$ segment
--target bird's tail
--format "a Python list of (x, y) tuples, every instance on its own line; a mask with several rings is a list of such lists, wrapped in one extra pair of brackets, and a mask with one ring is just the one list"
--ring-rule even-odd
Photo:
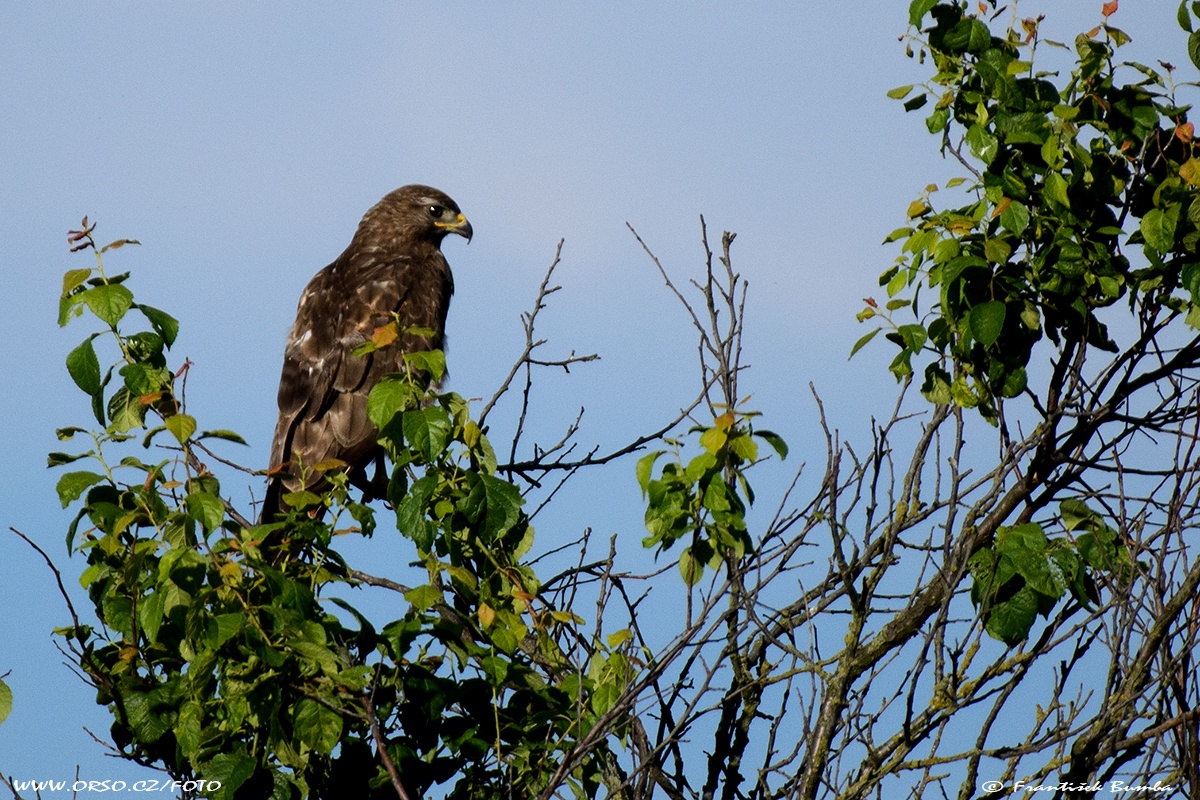
[(265, 496), (260, 510), (259, 525), (275, 521), (276, 517), (282, 512), (282, 496), (284, 489), (282, 482), (279, 478), (275, 477), (269, 479)]

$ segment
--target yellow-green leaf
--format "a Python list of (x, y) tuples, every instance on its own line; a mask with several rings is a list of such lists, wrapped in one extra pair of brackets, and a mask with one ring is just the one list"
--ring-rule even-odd
[(195, 431), (197, 427), (196, 421), (192, 416), (185, 414), (176, 414), (164, 420), (164, 425), (175, 437), (181, 444), (185, 444)]

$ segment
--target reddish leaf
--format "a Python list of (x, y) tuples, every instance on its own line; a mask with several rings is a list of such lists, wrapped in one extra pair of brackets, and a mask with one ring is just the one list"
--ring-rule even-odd
[(379, 348), (385, 347), (393, 343), (396, 339), (398, 335), (398, 326), (394, 321), (383, 326), (376, 328), (372, 336), (372, 342)]
[(1103, 16), (1107, 18), (1116, 12), (1119, 4), (1119, 0), (1112, 0), (1103, 4), (1102, 11)]
[(1194, 125), (1190, 121), (1176, 127), (1175, 132), (1176, 137), (1186, 144), (1192, 141), (1194, 134)]

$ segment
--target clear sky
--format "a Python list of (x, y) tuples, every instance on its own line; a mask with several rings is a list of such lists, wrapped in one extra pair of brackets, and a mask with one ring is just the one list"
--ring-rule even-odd
[[(750, 282), (745, 388), (801, 459), (818, 440), (808, 382), (833, 402), (832, 422), (852, 431), (870, 414), (887, 414), (895, 387), (883, 368), (893, 354), (882, 340), (847, 363), (850, 346), (865, 330), (853, 318), (895, 254), (879, 245), (923, 187), (956, 174), (921, 123), (884, 92), (927, 76), (903, 51), (907, 0), (851, 2), (430, 3), (45, 2), (0, 6), (0, 520), (0, 670), (16, 694), (14, 712), (0, 728), (0, 771), (22, 778), (54, 778), (133, 779), (139, 769), (107, 758), (81, 727), (105, 736), (109, 717), (54, 649), (49, 630), (68, 621), (48, 571), (7, 526), (36, 538), (74, 582), (82, 563), (65, 559), (64, 532), (73, 512), (59, 510), (44, 453), (61, 448), (53, 429), (88, 422), (87, 406), (66, 375), (62, 359), (91, 329), (54, 323), (62, 272), (93, 264), (91, 254), (68, 254), (64, 235), (85, 213), (98, 223), (97, 239), (138, 238), (144, 245), (111, 254), (110, 271), (131, 270), (138, 299), (169, 311), (183, 322), (174, 357), (193, 360), (187, 399), (201, 426), (237, 429), (252, 446), (229, 455), (265, 467), (283, 341), (302, 285), (345, 247), (361, 214), (388, 190), (409, 182), (430, 183), (453, 195), (475, 228), (475, 240), (445, 243), (458, 285), (449, 323), (451, 388), (469, 397), (489, 397), (524, 344), (520, 320), (561, 237), (566, 240), (556, 294), (542, 330), (557, 351), (600, 352), (601, 362), (548, 378), (539, 399), (548, 439), (586, 403), (582, 442), (618, 443), (667, 419), (695, 393), (695, 353), (685, 319), (624, 224), (630, 222), (678, 279), (696, 274), (701, 264), (698, 216), (705, 214), (712, 232), (736, 230), (735, 265)], [(538, 527), (540, 536), (573, 535), (589, 524), (635, 550), (642, 535), (632, 461), (607, 473), (628, 506), (592, 509), (585, 494), (567, 495), (575, 514)], [(1172, 1), (1124, 0), (1112, 22), (1134, 36), (1129, 58), (1166, 58), (1191, 71)], [(1100, 19), (1100, 2), (1022, 4), (1022, 17), (1047, 12), (1047, 34), (1067, 41)], [(496, 431), (511, 429), (511, 406), (493, 420)]]

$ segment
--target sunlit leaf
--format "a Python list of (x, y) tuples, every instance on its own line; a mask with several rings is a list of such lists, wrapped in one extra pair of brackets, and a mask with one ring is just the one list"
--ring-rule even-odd
[(1001, 213), (1000, 218), (1001, 226), (1015, 235), (1020, 236), (1028, 226), (1030, 218), (1028, 208), (1022, 203), (1012, 200)]
[(1055, 172), (1051, 172), (1046, 175), (1044, 186), (1044, 193), (1047, 198), (1066, 208), (1070, 208), (1070, 203), (1068, 193), (1068, 185), (1065, 179), (1059, 174)]
[(190, 516), (199, 522), (207, 533), (219, 528), (224, 518), (225, 510), (223, 501), (217, 496), (205, 491), (194, 491), (185, 497), (185, 505)]
[(654, 465), (658, 458), (662, 456), (665, 451), (653, 451), (638, 459), (636, 466), (636, 477), (644, 495), (645, 494), (651, 478)]
[(13, 705), (13, 695), (9, 686), (2, 680), (0, 680), (0, 723), (4, 722), (11, 712)]
[(1172, 205), (1166, 209), (1154, 208), (1147, 212), (1140, 222), (1139, 228), (1145, 240), (1146, 244), (1161, 253), (1167, 253), (1173, 249), (1179, 214), (1179, 205)]
[(367, 412), (369, 418), (379, 429), (385, 427), (398, 412), (417, 406), (417, 395), (413, 387), (404, 378), (385, 378), (377, 383), (371, 390), (368, 397)]
[(63, 508), (76, 500), (91, 486), (105, 480), (105, 476), (89, 471), (77, 471), (63, 474), (59, 479), (56, 485), (56, 490)]
[(404, 597), (417, 608), (421, 610), (427, 610), (443, 600), (442, 593), (435, 587), (429, 584), (427, 584), (411, 589), (404, 593)]
[(112, 326), (116, 325), (133, 305), (133, 293), (122, 284), (109, 283), (93, 287), (83, 292), (82, 297), (85, 303), (99, 319)]
[(175, 414), (164, 420), (164, 425), (175, 437), (181, 444), (185, 444), (190, 438), (197, 428), (196, 420), (192, 416), (185, 414)]
[(451, 431), (451, 422), (445, 410), (439, 406), (428, 406), (424, 408), (407, 411), (402, 416), (402, 429), (406, 441), (429, 462), (433, 462), (447, 445)]
[(912, 0), (909, 7), (909, 23), (914, 27), (920, 27), (924, 17), (933, 7), (937, 5), (938, 0)]

